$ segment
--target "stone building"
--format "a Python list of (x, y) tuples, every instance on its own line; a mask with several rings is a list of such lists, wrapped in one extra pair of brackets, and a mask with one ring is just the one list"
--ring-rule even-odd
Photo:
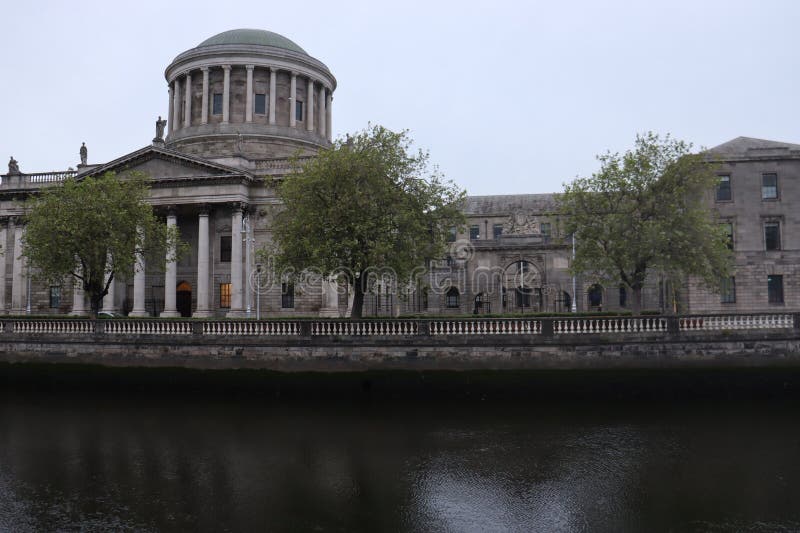
[[(255, 250), (271, 241), (271, 218), (279, 206), (275, 186), (290, 170), (289, 156), (299, 153), (308, 158), (331, 143), (332, 101), (337, 81), (327, 67), (289, 39), (269, 31), (241, 29), (223, 32), (178, 55), (164, 71), (169, 90), (167, 118), (157, 122), (155, 138), (147, 146), (103, 164), (90, 164), (84, 146), (76, 171), (25, 173), (13, 158), (0, 184), (0, 243), (6, 251), (0, 263), (0, 314), (86, 314), (87, 304), (81, 290), (71, 285), (46, 287), (33, 279), (18, 251), (24, 233), (18, 199), (68, 178), (141, 170), (153, 178), (150, 202), (169, 224), (177, 226), (190, 252), (163, 272), (146, 266), (130, 280), (116, 280), (102, 308), (132, 316), (338, 316), (347, 313), (347, 290), (324, 281), (302, 284), (279, 278), (256, 264)], [(468, 220), (465, 232), (454, 232), (450, 255), (429, 265), (417, 286), (400, 291), (378, 279), (365, 301), (365, 315), (498, 313), (503, 312), (560, 312), (627, 308), (626, 291), (570, 276), (571, 241), (561, 232), (553, 195), (469, 196), (464, 210)], [(730, 224), (738, 266), (729, 290), (720, 297), (691, 280), (683, 300), (686, 311), (698, 312), (800, 309), (798, 281), (798, 215), (789, 208), (800, 203), (800, 146), (740, 138), (711, 150), (725, 159), (715, 206)], [(644, 291), (644, 309), (664, 308), (664, 294), (655, 281)]]

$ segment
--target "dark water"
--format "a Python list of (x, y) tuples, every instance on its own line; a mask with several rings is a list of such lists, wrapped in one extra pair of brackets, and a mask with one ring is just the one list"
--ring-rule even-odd
[(799, 531), (800, 523), (800, 406), (785, 402), (701, 401), (681, 403), (531, 403), (497, 402), (403, 403), (277, 403), (260, 397), (232, 399), (140, 393), (138, 394), (10, 393), (0, 396), (0, 531), (210, 530), (214, 531)]

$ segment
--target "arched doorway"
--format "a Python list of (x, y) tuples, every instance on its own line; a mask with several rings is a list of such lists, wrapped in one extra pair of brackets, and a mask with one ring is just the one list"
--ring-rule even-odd
[(191, 317), (192, 311), (192, 289), (190, 283), (183, 281), (177, 285), (176, 303), (176, 307), (181, 317)]
[(503, 277), (502, 296), (502, 312), (539, 312), (545, 309), (543, 286), (543, 281), (541, 273), (535, 264), (524, 259), (520, 259), (506, 266)]

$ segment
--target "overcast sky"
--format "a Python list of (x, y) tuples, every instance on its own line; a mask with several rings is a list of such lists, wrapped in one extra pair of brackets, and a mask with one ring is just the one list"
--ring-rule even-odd
[(714, 1), (416, 1), (317, 1), (139, 1), (133, 2), (4, 2), (0, 41), (0, 95), (5, 106), (0, 134), (0, 154), (18, 159), (22, 172), (61, 170), (78, 164), (80, 143), (87, 142), (90, 163), (106, 162), (151, 143), (156, 116), (167, 116), (168, 102), (164, 69), (176, 55), (220, 32), (236, 28), (262, 28), (285, 35), (328, 66), (339, 82), (332, 105), (335, 136), (364, 128), (370, 122), (410, 131), (418, 146), (426, 148), (445, 175), (474, 195), (555, 192), (576, 175), (587, 176), (597, 169), (595, 154), (630, 148), (637, 132), (669, 133), (700, 146), (711, 147), (741, 135), (800, 143), (800, 71), (798, 67), (800, 3), (792, 0)]

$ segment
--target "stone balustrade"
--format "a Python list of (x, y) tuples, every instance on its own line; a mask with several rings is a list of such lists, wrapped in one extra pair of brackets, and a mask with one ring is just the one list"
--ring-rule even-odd
[(108, 336), (131, 335), (240, 337), (276, 336), (281, 337), (359, 337), (527, 336), (554, 338), (595, 335), (624, 337), (631, 334), (646, 335), (674, 335), (699, 331), (800, 330), (800, 313), (764, 313), (762, 314), (631, 317), (454, 318), (362, 320), (194, 320), (118, 319), (113, 320), (21, 318), (1, 320), (3, 335), (99, 335)]
[(39, 188), (56, 183), (60, 183), (68, 179), (77, 175), (77, 171), (52, 171), (50, 172), (45, 172), (26, 174), (16, 174), (0, 176), (0, 187), (7, 188)]

